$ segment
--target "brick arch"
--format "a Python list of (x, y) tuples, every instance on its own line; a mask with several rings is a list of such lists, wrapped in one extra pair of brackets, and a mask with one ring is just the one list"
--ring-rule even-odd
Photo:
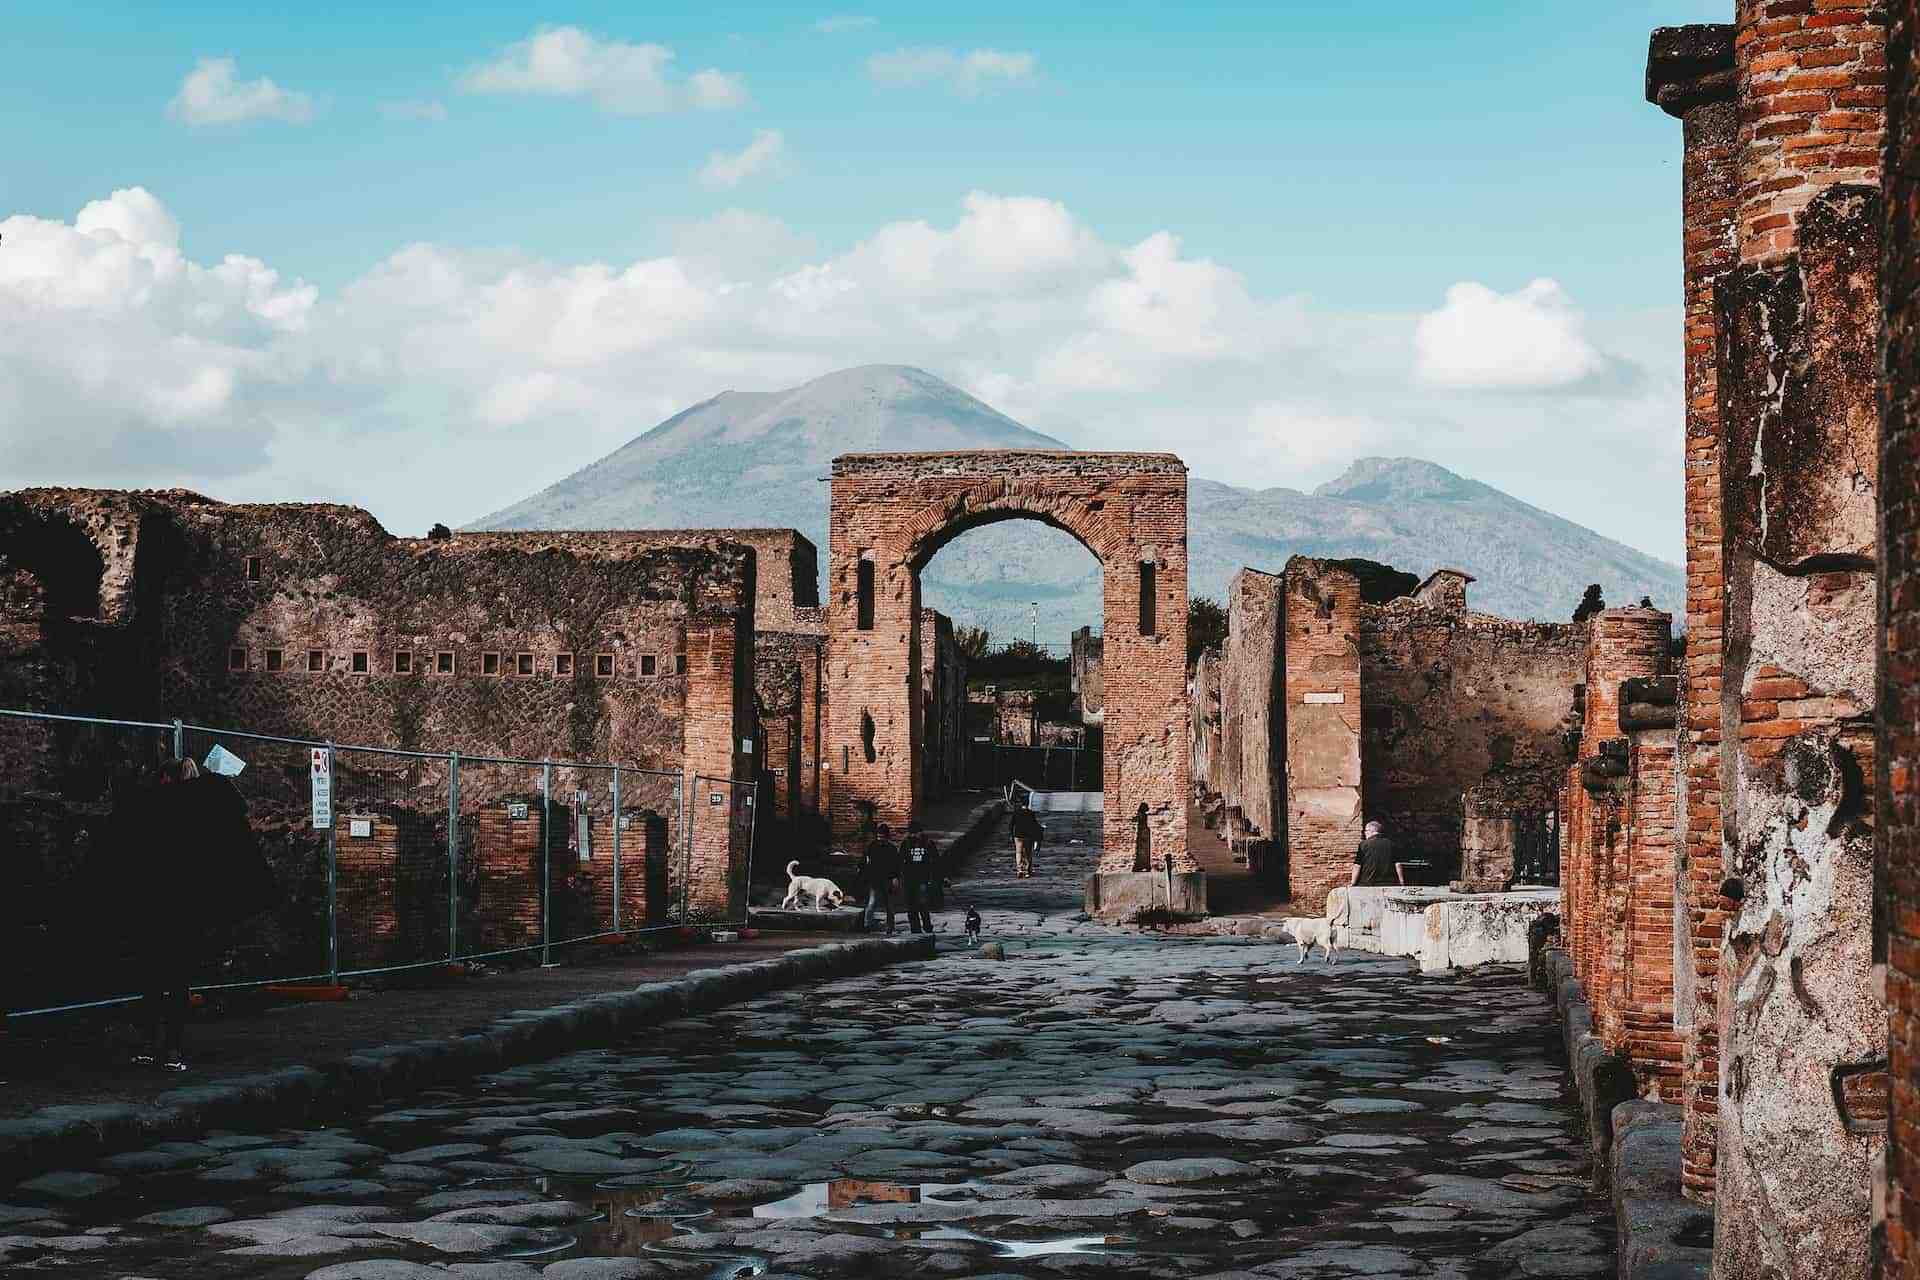
[[(920, 661), (920, 571), (949, 542), (980, 526), (1015, 519), (1031, 519), (1068, 532), (1102, 564), (1108, 681), (1105, 710), (1103, 871), (1131, 871), (1135, 846), (1134, 812), (1145, 803), (1155, 860), (1170, 852), (1180, 872), (1195, 869), (1185, 847), (1190, 764), (1186, 746), (1186, 469), (1174, 455), (982, 451), (953, 453), (844, 455), (833, 462), (826, 610), (829, 664), (829, 760), (833, 773), (831, 812), (836, 833), (851, 836), (867, 813), (898, 828), (919, 809), (920, 700), (913, 695)], [(1152, 585), (1152, 631), (1142, 632), (1142, 583)]]

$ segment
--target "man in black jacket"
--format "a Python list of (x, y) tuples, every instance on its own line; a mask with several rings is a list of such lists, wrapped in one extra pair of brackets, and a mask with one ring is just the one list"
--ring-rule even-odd
[(938, 859), (932, 844), (918, 821), (911, 821), (901, 853), (903, 882), (911, 933), (933, 932), (928, 906), (930, 895), (939, 876)]
[(890, 829), (883, 824), (877, 827), (875, 839), (869, 843), (864, 853), (863, 875), (867, 888), (867, 901), (863, 916), (863, 926), (871, 930), (884, 909), (889, 935), (896, 930), (892, 893), (893, 880), (900, 874), (900, 853), (889, 839)]

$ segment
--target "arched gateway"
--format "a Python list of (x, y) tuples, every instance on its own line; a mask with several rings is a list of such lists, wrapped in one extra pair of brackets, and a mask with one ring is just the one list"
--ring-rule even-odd
[(1136, 814), (1146, 805), (1155, 878), (1164, 887), (1167, 854), (1180, 875), (1175, 904), (1201, 905), (1205, 898), (1186, 844), (1191, 765), (1186, 734), (1187, 482), (1185, 465), (1171, 453), (972, 452), (851, 454), (834, 459), (831, 482), (828, 624), (831, 808), (836, 833), (856, 831), (867, 808), (897, 829), (917, 810), (921, 701), (915, 689), (921, 643), (920, 570), (947, 542), (975, 527), (1008, 519), (1034, 519), (1071, 533), (1101, 562), (1104, 575), (1104, 845), (1101, 880), (1109, 915), (1121, 898), (1141, 898), (1155, 888), (1143, 879), (1129, 888), (1136, 854)]

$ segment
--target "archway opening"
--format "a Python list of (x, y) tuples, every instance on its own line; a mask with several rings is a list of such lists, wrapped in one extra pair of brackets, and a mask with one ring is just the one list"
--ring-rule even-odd
[(931, 799), (958, 784), (968, 791), (996, 790), (1081, 796), (1062, 803), (1082, 812), (1097, 812), (1102, 780), (1104, 666), (1101, 660), (1105, 576), (1101, 562), (1076, 536), (1041, 516), (1011, 511), (944, 529), (916, 562), (925, 670), (949, 643), (965, 663), (965, 694), (942, 707), (932, 687), (923, 688), (922, 796)]

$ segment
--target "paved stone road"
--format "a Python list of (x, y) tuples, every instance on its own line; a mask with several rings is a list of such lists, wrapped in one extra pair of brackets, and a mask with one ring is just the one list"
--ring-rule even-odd
[(1009, 880), (1004, 853), (987, 851), (937, 920), (949, 937), (972, 900), (1010, 956), (993, 962), (948, 942), (939, 961), (786, 993), (670, 1024), (636, 1042), (509, 1071), (332, 1129), (232, 1134), (125, 1155), (29, 1184), (0, 1196), (0, 1266), (98, 1276), (395, 1280), (777, 1275), (1440, 1277), (1602, 1275), (1613, 1269), (1608, 1218), (1591, 1198), (1544, 1005), (1514, 971), (1423, 979), (1404, 961), (1350, 955), (1334, 968), (1293, 965), (1294, 948), (1241, 940), (1147, 938), (1073, 920), (1088, 847), (1069, 843), (1088, 820), (1054, 816), (1036, 879)]

